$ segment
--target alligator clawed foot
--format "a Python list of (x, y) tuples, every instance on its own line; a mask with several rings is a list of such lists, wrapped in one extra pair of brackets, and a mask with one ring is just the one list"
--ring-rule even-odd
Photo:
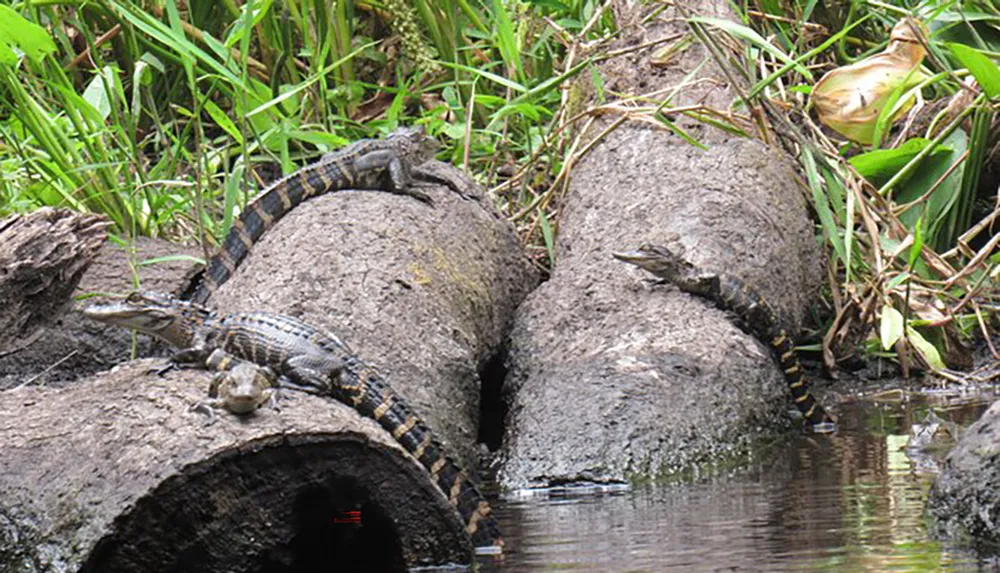
[(205, 424), (206, 427), (215, 424), (218, 418), (214, 408), (208, 402), (202, 401), (191, 406), (189, 411), (196, 412), (207, 415), (208, 417)]
[(169, 362), (164, 366), (156, 367), (152, 367), (146, 370), (146, 374), (155, 374), (159, 377), (164, 377), (167, 373), (180, 368), (177, 364), (173, 362)]

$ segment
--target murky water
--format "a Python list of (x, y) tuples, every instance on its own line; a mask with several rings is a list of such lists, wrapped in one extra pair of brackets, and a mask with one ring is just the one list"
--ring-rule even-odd
[(864, 399), (840, 406), (840, 429), (835, 436), (794, 436), (764, 452), (747, 468), (705, 476), (683, 483), (647, 487), (625, 492), (566, 496), (553, 495), (498, 503), (495, 508), (509, 547), (502, 563), (482, 560), (480, 571), (618, 571), (622, 572), (707, 571), (976, 571), (979, 567), (975, 554), (928, 538), (923, 511), (938, 455), (933, 447), (918, 452), (905, 448), (913, 424), (928, 425), (927, 413), (933, 408), (942, 429), (952, 421), (964, 426), (973, 422), (996, 396), (980, 395), (926, 394), (899, 400), (900, 394), (889, 393), (879, 401)]

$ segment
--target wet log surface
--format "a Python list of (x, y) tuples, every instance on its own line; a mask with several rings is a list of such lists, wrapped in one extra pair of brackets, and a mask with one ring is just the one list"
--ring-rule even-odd
[(954, 448), (949, 452), (942, 469), (930, 491), (927, 512), (931, 519), (931, 530), (941, 536), (951, 537), (982, 548), (995, 555), (1000, 539), (1000, 449), (1000, 402), (995, 402), (980, 419), (963, 432)]
[[(510, 488), (539, 487), (578, 482), (625, 482), (740, 457), (756, 442), (788, 427), (786, 388), (767, 347), (736, 327), (728, 316), (705, 301), (664, 285), (652, 285), (647, 274), (612, 258), (611, 252), (635, 248), (646, 242), (664, 244), (677, 233), (690, 261), (709, 270), (732, 272), (757, 289), (784, 315), (793, 331), (799, 326), (821, 278), (822, 265), (802, 189), (796, 184), (793, 163), (780, 149), (733, 136), (679, 115), (678, 125), (709, 149), (701, 150), (676, 135), (635, 122), (622, 125), (599, 142), (576, 167), (561, 214), (557, 262), (551, 279), (537, 289), (519, 309), (511, 337), (510, 366), (505, 392), (511, 404), (500, 472), (501, 485)], [(642, 93), (677, 85), (709, 55), (695, 42), (664, 69), (650, 63), (653, 47), (615, 58), (599, 66), (605, 86), (615, 93)], [(709, 62), (671, 101), (672, 106), (705, 104), (724, 111), (735, 95), (718, 69)], [(625, 25), (621, 48), (688, 32), (683, 16), (671, 6), (649, 27)], [(704, 0), (686, 5), (694, 14), (730, 18), (725, 1)], [(613, 120), (607, 118), (592, 133), (597, 134)]]
[[(210, 376), (204, 371), (172, 372), (161, 378), (146, 371), (164, 364), (159, 360), (141, 360), (63, 389), (23, 388), (0, 393), (0, 523), (0, 571), (189, 572), (295, 571), (309, 564), (359, 571), (399, 570), (405, 564), (468, 561), (468, 548), (460, 520), (442, 493), (429, 481), (424, 470), (373, 422), (330, 400), (286, 391), (279, 411), (264, 409), (244, 418), (225, 415), (208, 427), (204, 415), (189, 411), (191, 405), (204, 397)], [(351, 524), (349, 511), (361, 511), (362, 525)]]

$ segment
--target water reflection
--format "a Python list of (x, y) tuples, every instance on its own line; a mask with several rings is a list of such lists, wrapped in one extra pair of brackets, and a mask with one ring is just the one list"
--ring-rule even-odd
[(502, 564), (481, 562), (483, 571), (779, 571), (978, 571), (975, 555), (927, 538), (922, 510), (939, 453), (930, 448), (906, 450), (911, 426), (925, 422), (931, 404), (942, 420), (952, 420), (964, 426), (974, 421), (989, 403), (988, 397), (966, 398), (942, 395), (923, 395), (906, 402), (877, 403), (865, 399), (840, 408), (840, 429), (835, 436), (795, 436), (761, 454), (761, 460), (738, 472), (716, 474), (688, 483), (643, 488), (621, 493), (512, 501), (495, 506), (509, 549)]

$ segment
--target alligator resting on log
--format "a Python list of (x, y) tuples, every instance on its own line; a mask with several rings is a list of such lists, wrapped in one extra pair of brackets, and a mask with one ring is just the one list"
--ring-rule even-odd
[[(203, 370), (171, 372), (162, 377), (147, 372), (165, 365), (158, 359), (132, 362), (58, 388), (23, 387), (0, 394), (0, 571), (186, 572), (291, 571), (318, 564), (358, 571), (396, 570), (416, 565), (469, 562), (472, 548), (458, 513), (424, 468), (373, 421), (332, 400), (283, 390), (278, 411), (264, 407), (242, 418), (224, 414), (212, 425), (191, 407), (205, 398), (212, 376)], [(480, 369), (499, 352), (517, 306), (538, 278), (524, 258), (512, 227), (478, 196), (475, 184), (438, 164), (440, 175), (453, 178), (468, 194), (426, 186), (434, 205), (387, 193), (336, 193), (302, 203), (262, 238), (231, 279), (213, 295), (208, 305), (223, 312), (260, 310), (291, 315), (334, 332), (386, 376), (393, 388), (407, 399), (466, 467), (476, 448)], [(128, 284), (100, 289), (125, 292)]]
[(265, 408), (243, 419), (227, 415), (211, 427), (191, 406), (205, 395), (209, 380), (204, 371), (171, 372), (162, 377), (146, 372), (163, 365), (162, 360), (141, 360), (64, 389), (48, 390), (27, 387), (0, 393), (0, 559), (1, 571), (229, 572), (248, 571), (267, 563), (275, 570), (294, 570), (306, 561), (357, 570), (399, 570), (407, 564), (468, 561), (463, 525), (443, 493), (430, 482), (421, 467), (383, 430), (348, 407), (299, 393), (285, 393), (279, 412)]

